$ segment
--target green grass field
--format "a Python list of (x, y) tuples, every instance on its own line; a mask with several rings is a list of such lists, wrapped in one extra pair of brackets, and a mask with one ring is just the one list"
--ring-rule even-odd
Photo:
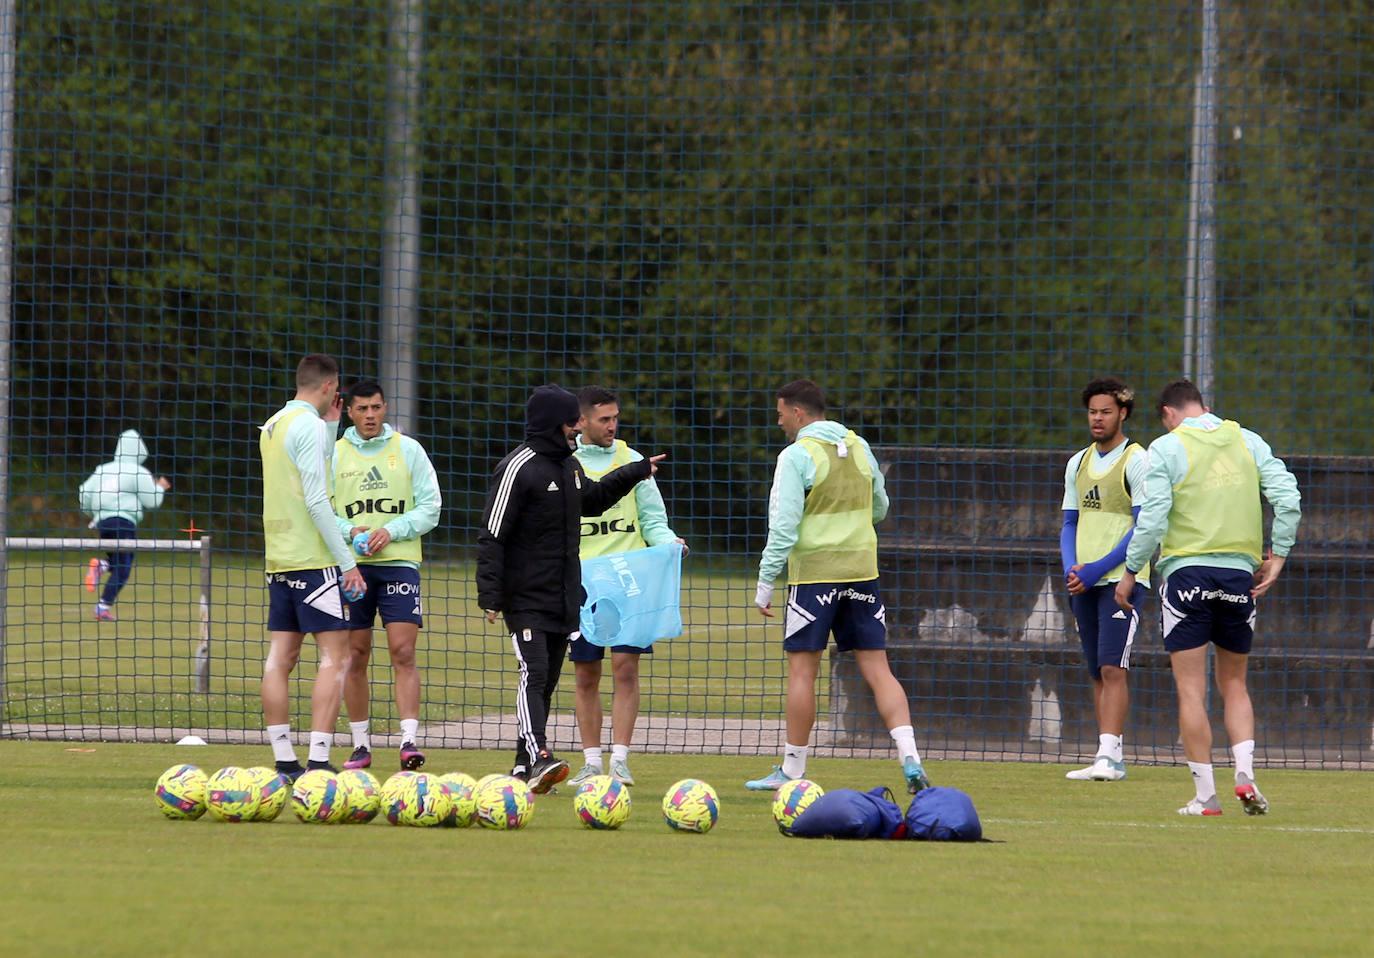
[[(199, 572), (195, 555), (140, 554), (130, 584), (120, 598), (117, 623), (96, 623), (91, 616), (93, 597), (82, 588), (83, 553), (33, 553), (12, 555), (8, 595), (6, 719), (10, 722), (241, 729), (260, 725), (259, 683), (265, 648), (265, 593), (259, 557), (220, 553), (215, 556), (211, 641), (211, 691), (204, 696), (193, 692), (194, 656), (200, 637)], [(683, 583), (684, 636), (659, 645), (643, 669), (642, 708), (646, 714), (737, 716), (743, 706), (751, 716), (780, 716), (785, 668), (776, 619), (770, 629), (752, 608), (753, 577), (713, 570), (704, 558), (688, 568)], [(422, 719), (430, 724), (510, 707), (513, 661), (504, 627), (487, 624), (477, 608), (471, 563), (432, 562), (424, 567), (425, 626), (418, 656), (426, 680)], [(394, 718), (385, 641), (378, 630), (372, 666), (375, 720), (387, 724)], [(307, 640), (294, 689), (294, 715), (307, 714), (315, 657), (313, 642)], [(564, 682), (554, 707), (572, 710), (571, 682)], [(829, 670), (823, 669), (820, 694), (825, 697)]]
[[(0, 808), (6, 876), (0, 930), (3, 954), (198, 955), (466, 954), (757, 955), (1358, 955), (1374, 949), (1374, 833), (1367, 778), (1356, 772), (1262, 772), (1274, 810), (1264, 818), (1247, 818), (1232, 801), (1219, 819), (1181, 819), (1173, 812), (1192, 792), (1185, 770), (1135, 767), (1128, 781), (1113, 785), (1064, 782), (1060, 766), (932, 762), (935, 782), (960, 786), (976, 798), (990, 843), (820, 842), (783, 838), (772, 825), (767, 797), (745, 792), (740, 782), (766, 769), (766, 761), (717, 757), (636, 755), (635, 813), (619, 833), (588, 832), (574, 820), (569, 793), (540, 798), (530, 827), (519, 833), (368, 826), (309, 827), (286, 814), (271, 825), (165, 821), (152, 804), (151, 787), (164, 767), (187, 760), (206, 768), (262, 762), (265, 748), (0, 742)], [(689, 775), (712, 781), (721, 796), (721, 822), (704, 837), (674, 833), (662, 825), (657, 805), (670, 782)], [(817, 759), (809, 775), (830, 788), (899, 784), (895, 763)], [(431, 752), (429, 770), (500, 771), (505, 753)]]

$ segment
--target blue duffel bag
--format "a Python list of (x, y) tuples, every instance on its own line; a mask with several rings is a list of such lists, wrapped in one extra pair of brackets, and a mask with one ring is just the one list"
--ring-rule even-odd
[(982, 837), (981, 822), (970, 797), (959, 789), (948, 787), (929, 787), (918, 792), (908, 808), (905, 818), (907, 838), (934, 841), (979, 841)]
[(905, 837), (906, 826), (899, 806), (893, 801), (891, 791), (883, 786), (865, 792), (849, 789), (837, 789), (826, 793), (815, 800), (796, 820), (790, 832), (795, 837), (816, 838), (865, 839), (892, 839)]

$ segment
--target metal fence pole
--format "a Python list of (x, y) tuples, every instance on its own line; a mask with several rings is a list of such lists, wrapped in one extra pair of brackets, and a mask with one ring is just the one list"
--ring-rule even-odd
[(8, 565), (8, 550), (4, 544), (8, 535), (10, 461), (11, 342), (13, 301), (14, 147), (14, 126), (16, 93), (17, 13), (15, 0), (0, 0), (0, 716), (6, 715), (6, 641)]
[(1196, 245), (1195, 382), (1206, 400), (1214, 402), (1214, 347), (1216, 312), (1216, 247), (1217, 243), (1216, 170), (1218, 123), (1218, 80), (1219, 71), (1218, 0), (1203, 0), (1202, 67), (1199, 73), (1199, 96), (1194, 121), (1197, 162)]
[(210, 676), (211, 605), (212, 587), (212, 536), (200, 536), (200, 597), (199, 601), (200, 619), (200, 640), (195, 656), (194, 670), (195, 676), (195, 690), (199, 693), (208, 693)]
[(418, 381), (414, 341), (418, 325), (420, 136), (420, 83), (423, 48), (423, 0), (391, 0), (388, 27), (388, 41), (384, 186), (385, 214), (382, 242), (380, 305), (380, 377), (387, 395), (389, 421), (404, 434), (414, 430)]

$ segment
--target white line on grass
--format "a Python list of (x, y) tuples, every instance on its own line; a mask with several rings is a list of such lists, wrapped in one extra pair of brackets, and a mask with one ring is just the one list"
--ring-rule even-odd
[[(1157, 823), (1141, 822), (1072, 822), (1060, 820), (1035, 820), (984, 818), (983, 821), (994, 824), (1041, 826), (1096, 826), (1114, 828), (1132, 828), (1163, 829), (1191, 827), (1183, 822), (1161, 822)], [(1265, 825), (1266, 830), (1303, 833), (1363, 834), (1374, 835), (1374, 829), (1312, 826)]]

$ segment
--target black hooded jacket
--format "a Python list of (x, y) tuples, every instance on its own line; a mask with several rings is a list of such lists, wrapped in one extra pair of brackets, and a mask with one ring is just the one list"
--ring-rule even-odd
[(652, 473), (648, 460), (633, 462), (606, 474), (599, 482), (587, 478), (560, 428), (579, 419), (577, 397), (559, 387), (544, 385), (535, 390), (527, 406), (526, 440), (503, 459), (496, 468), (484, 511), (478, 541), (477, 584), (480, 607), (502, 612), (511, 632), (526, 628), (569, 634), (577, 629), (582, 595), (579, 551), (581, 517), (600, 515)]

